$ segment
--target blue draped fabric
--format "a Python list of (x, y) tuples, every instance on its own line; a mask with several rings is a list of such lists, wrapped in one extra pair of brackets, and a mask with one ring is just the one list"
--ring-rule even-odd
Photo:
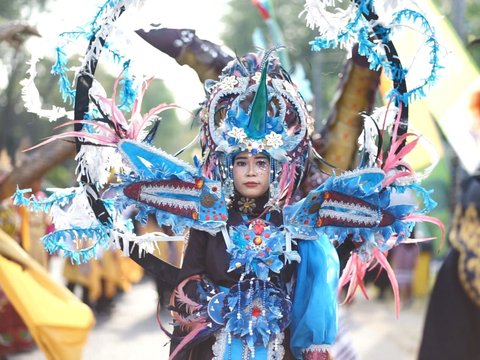
[[(226, 346), (226, 353), (224, 356), (224, 360), (240, 360), (244, 359), (243, 355), (243, 341), (239, 338), (232, 338), (232, 343)], [(263, 346), (255, 346), (255, 355), (254, 360), (267, 360), (267, 348)]]
[(290, 347), (293, 354), (297, 359), (302, 359), (302, 350), (314, 345), (333, 344), (336, 338), (337, 330), (337, 292), (339, 273), (339, 262), (337, 252), (326, 235), (322, 235), (318, 240), (300, 240), (298, 245), (301, 261), (297, 269), (297, 277), (292, 310), (291, 334)]

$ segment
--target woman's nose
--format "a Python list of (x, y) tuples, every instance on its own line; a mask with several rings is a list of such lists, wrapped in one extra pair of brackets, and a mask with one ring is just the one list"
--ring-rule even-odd
[(255, 167), (254, 163), (249, 161), (247, 165), (247, 175), (252, 176), (253, 176), (257, 173), (255, 171)]

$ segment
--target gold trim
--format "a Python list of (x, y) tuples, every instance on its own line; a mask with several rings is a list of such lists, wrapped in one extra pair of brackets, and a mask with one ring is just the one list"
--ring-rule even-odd
[(453, 247), (458, 250), (460, 255), (458, 267), (458, 273), (462, 285), (469, 297), (480, 307), (480, 218), (475, 204), (470, 203), (463, 213), (460, 207), (456, 208), (452, 226), (452, 230), (450, 234), (450, 239)]

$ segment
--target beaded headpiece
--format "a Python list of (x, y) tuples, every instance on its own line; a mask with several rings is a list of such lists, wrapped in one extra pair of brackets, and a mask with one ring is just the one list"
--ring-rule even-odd
[(230, 169), (234, 155), (242, 151), (247, 151), (253, 155), (260, 153), (267, 154), (271, 160), (271, 182), (276, 186), (275, 194), (270, 194), (271, 198), (277, 199), (290, 196), (298, 175), (302, 173), (305, 160), (307, 156), (312, 119), (308, 113), (306, 104), (286, 70), (282, 68), (272, 49), (264, 54), (250, 53), (229, 63), (222, 72), (218, 81), (211, 81), (206, 84), (208, 96), (200, 113), (202, 136), (201, 140), (204, 158), (204, 171), (209, 176), (222, 179), (225, 183), (228, 195), (229, 183), (231, 179)]

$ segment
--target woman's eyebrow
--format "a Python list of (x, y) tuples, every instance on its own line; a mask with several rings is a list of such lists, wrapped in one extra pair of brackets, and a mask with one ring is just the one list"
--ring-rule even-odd
[[(254, 159), (257, 160), (269, 160), (269, 157), (262, 154), (263, 155), (258, 155), (254, 156)], [(247, 156), (241, 155), (235, 157), (234, 161), (241, 160), (247, 160), (252, 157), (251, 156)]]

